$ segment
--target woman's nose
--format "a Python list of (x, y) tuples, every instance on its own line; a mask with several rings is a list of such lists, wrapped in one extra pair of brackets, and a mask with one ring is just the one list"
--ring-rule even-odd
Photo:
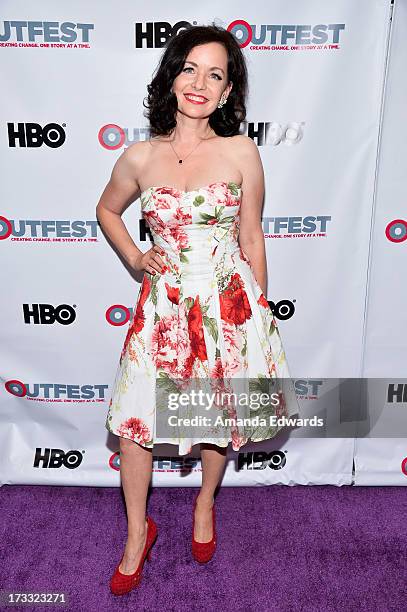
[(205, 87), (205, 79), (204, 75), (200, 74), (202, 75), (197, 75), (193, 84), (197, 89), (201, 89)]

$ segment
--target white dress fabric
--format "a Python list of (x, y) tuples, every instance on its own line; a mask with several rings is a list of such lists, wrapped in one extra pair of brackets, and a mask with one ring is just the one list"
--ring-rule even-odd
[[(249, 259), (238, 242), (242, 187), (234, 183), (219, 181), (196, 190), (182, 191), (172, 187), (150, 187), (140, 195), (142, 215), (151, 232), (154, 242), (164, 249), (164, 269), (155, 275), (145, 272), (120, 356), (106, 419), (106, 428), (115, 435), (130, 439), (148, 448), (164, 442), (178, 445), (178, 455), (188, 454), (196, 443), (205, 442), (224, 447), (231, 441), (233, 450), (238, 450), (248, 441), (259, 441), (273, 438), (285, 425), (274, 423), (270, 417), (291, 417), (299, 413), (299, 406), (277, 324), (267, 300), (255, 278)], [(256, 413), (232, 400), (223, 400), (214, 404), (211, 411), (199, 410), (199, 414), (215, 414), (222, 418), (195, 426), (179, 424), (168, 429), (168, 393), (197, 387), (196, 382), (205, 390), (233, 392), (265, 392), (273, 382), (279, 398), (278, 404), (257, 406)], [(175, 414), (184, 418), (198, 415), (191, 407), (183, 406)], [(255, 414), (259, 420), (248, 425), (244, 419)]]

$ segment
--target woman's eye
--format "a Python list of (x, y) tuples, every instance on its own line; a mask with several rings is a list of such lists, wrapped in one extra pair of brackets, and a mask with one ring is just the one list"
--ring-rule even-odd
[[(215, 73), (213, 73), (211, 74), (215, 76), (217, 80), (222, 80), (222, 78), (219, 74)], [(185, 67), (182, 71), (183, 72), (185, 72), (189, 70), (193, 70), (193, 69), (190, 65), (189, 67)]]

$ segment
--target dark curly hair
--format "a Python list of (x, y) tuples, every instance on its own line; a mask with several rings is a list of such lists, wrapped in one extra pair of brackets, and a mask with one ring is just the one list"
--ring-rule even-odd
[(152, 80), (147, 86), (148, 96), (144, 98), (143, 105), (148, 109), (144, 115), (149, 121), (151, 135), (168, 135), (176, 126), (177, 99), (175, 94), (171, 92), (173, 81), (182, 71), (186, 59), (190, 50), (196, 46), (212, 42), (219, 42), (225, 46), (228, 57), (228, 82), (233, 81), (233, 86), (229, 94), (227, 104), (221, 108), (217, 108), (209, 117), (209, 124), (218, 136), (232, 136), (239, 133), (240, 125), (246, 118), (246, 106), (245, 102), (248, 91), (248, 82), (246, 62), (240, 46), (232, 33), (213, 24), (211, 25), (201, 25), (189, 27), (168, 40)]

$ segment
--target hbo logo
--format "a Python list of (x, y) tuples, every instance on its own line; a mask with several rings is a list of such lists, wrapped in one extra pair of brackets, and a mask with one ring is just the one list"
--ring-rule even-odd
[(62, 126), (55, 123), (49, 123), (43, 127), (36, 123), (7, 123), (9, 147), (16, 147), (16, 146), (33, 148), (40, 147), (44, 144), (51, 148), (57, 148), (63, 145), (66, 139), (65, 131)]
[(83, 459), (83, 454), (79, 451), (72, 450), (65, 453), (62, 449), (53, 449), (45, 448), (43, 453), (40, 448), (36, 448), (36, 450), (33, 467), (38, 468), (38, 467), (47, 468), (59, 468), (63, 466), (69, 469), (74, 469), (80, 466)]
[(63, 325), (68, 325), (74, 322), (76, 318), (76, 314), (75, 310), (72, 306), (65, 304), (55, 307), (50, 304), (32, 304), (31, 307), (27, 304), (23, 304), (23, 310), (24, 322), (28, 324), (32, 323), (37, 324), (52, 324), (57, 322)]
[(284, 452), (276, 450), (269, 452), (262, 451), (243, 453), (239, 453), (238, 460), (238, 470), (246, 469), (249, 470), (262, 470), (267, 468), (267, 467), (273, 470), (278, 470), (283, 468), (286, 463), (286, 456)]

